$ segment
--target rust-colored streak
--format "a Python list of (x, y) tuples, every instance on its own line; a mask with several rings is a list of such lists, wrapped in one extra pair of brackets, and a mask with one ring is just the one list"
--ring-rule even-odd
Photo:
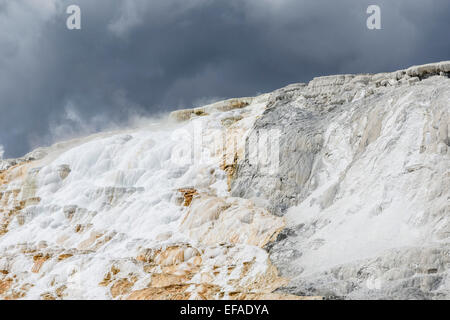
[(179, 191), (178, 192), (182, 193), (184, 198), (184, 202), (183, 205), (187, 207), (190, 206), (191, 203), (194, 196), (198, 194), (195, 188), (182, 188), (177, 190)]

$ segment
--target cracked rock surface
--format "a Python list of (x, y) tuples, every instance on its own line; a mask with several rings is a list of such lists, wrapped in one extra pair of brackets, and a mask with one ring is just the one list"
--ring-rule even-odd
[(247, 160), (239, 162), (231, 193), (239, 197), (268, 199), (267, 208), (274, 213), (286, 218), (287, 227), (278, 236), (277, 241), (268, 245), (271, 259), (282, 275), (292, 280), (281, 291), (295, 294), (333, 296), (352, 299), (365, 298), (396, 298), (401, 299), (450, 298), (450, 169), (449, 146), (450, 80), (448, 76), (449, 63), (442, 62), (391, 73), (372, 75), (347, 75), (316, 78), (308, 84), (292, 85), (272, 93), (268, 107), (254, 125), (253, 130), (279, 129), (281, 133), (279, 152), (279, 169), (276, 174), (264, 175)]
[[(315, 78), (307, 84), (294, 84), (260, 96), (225, 100), (199, 108), (175, 111), (165, 120), (144, 119), (141, 127), (98, 134), (38, 149), (19, 159), (0, 160), (0, 299), (320, 299), (324, 296), (351, 299), (450, 299), (450, 78), (450, 63), (446, 61), (382, 74), (339, 75)], [(195, 143), (202, 143), (202, 162), (174, 156), (198, 152)]]

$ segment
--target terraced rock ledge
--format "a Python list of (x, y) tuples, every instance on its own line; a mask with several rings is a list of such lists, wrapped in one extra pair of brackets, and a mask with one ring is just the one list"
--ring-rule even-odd
[[(449, 155), (450, 65), (448, 61), (418, 66), (389, 73), (327, 76), (296, 84), (252, 98), (235, 98), (199, 108), (174, 111), (167, 122), (148, 121), (148, 125), (137, 128), (98, 134), (41, 148), (19, 159), (0, 160), (0, 299), (321, 299), (328, 297), (352, 299), (450, 299), (450, 160)], [(267, 151), (277, 159), (269, 171), (262, 151)], [(269, 133), (268, 140), (261, 140), (265, 133)]]

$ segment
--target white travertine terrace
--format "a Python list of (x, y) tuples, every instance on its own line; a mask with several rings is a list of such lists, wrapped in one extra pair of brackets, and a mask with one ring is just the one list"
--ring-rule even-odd
[[(347, 298), (450, 298), (450, 292), (449, 128), (450, 92), (450, 61), (412, 67), (389, 73), (316, 77), (307, 84), (295, 84), (252, 98), (229, 99), (203, 107), (172, 112), (167, 121), (148, 120), (146, 125), (138, 128), (99, 134), (38, 149), (22, 158), (0, 161), (0, 299), (297, 299), (307, 296), (337, 296)], [(279, 172), (265, 175), (245, 157), (250, 132), (274, 129), (281, 130)], [(200, 141), (207, 155), (202, 161), (175, 162), (173, 156), (179, 151), (195, 150), (189, 145)], [(211, 134), (223, 132), (225, 145), (212, 143)]]

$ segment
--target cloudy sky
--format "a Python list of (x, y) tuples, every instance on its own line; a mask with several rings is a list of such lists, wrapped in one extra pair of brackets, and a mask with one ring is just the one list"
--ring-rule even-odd
[[(391, 71), (412, 65), (450, 59), (450, 0), (219, 0), (0, 0), (0, 157), (18, 157), (40, 145), (47, 145), (57, 140), (128, 124), (130, 117), (150, 115), (230, 97), (247, 96), (270, 91), (294, 82), (305, 82), (316, 76), (329, 74)], [(366, 9), (371, 4), (380, 5), (382, 30), (368, 30), (366, 26)], [(81, 7), (81, 30), (67, 30), (66, 25), (66, 9), (71, 3)]]

